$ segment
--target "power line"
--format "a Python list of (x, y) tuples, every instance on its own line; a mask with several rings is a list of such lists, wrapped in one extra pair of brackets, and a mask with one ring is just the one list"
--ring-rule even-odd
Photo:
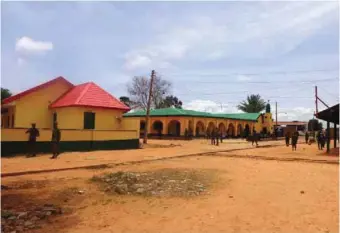
[(289, 71), (275, 71), (271, 72), (255, 73), (236, 73), (212, 74), (213, 73), (209, 74), (196, 73), (189, 74), (169, 74), (169, 76), (225, 76), (236, 75), (253, 76), (269, 74), (274, 75), (290, 74), (299, 73), (305, 73), (324, 72), (337, 71), (340, 69), (336, 68), (338, 69), (327, 69), (311, 70), (307, 70)]

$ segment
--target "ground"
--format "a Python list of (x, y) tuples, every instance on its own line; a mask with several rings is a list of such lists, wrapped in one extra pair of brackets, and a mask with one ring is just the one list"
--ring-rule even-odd
[[(106, 232), (163, 233), (184, 232), (200, 233), (208, 232), (338, 232), (339, 222), (339, 196), (338, 157), (326, 155), (316, 149), (316, 145), (299, 144), (297, 152), (292, 152), (290, 148), (285, 147), (283, 141), (261, 142), (259, 148), (252, 147), (250, 143), (240, 140), (227, 140), (220, 147), (212, 146), (205, 140), (181, 141), (151, 141), (145, 149), (124, 151), (105, 151), (82, 153), (66, 153), (56, 160), (49, 160), (46, 154), (30, 160), (23, 157), (2, 158), (2, 171), (8, 175), (2, 178), (2, 183), (11, 189), (2, 190), (2, 210), (9, 210), (14, 212), (27, 211), (33, 207), (47, 204), (61, 207), (64, 212), (36, 222), (40, 228), (28, 230), (24, 232), (70, 232), (75, 233)], [(205, 190), (197, 195), (191, 196), (156, 196), (132, 194), (128, 195), (118, 195), (104, 190), (93, 178), (109, 173), (121, 172), (146, 173), (164, 171), (195, 171), (206, 174), (213, 174), (209, 179)]]

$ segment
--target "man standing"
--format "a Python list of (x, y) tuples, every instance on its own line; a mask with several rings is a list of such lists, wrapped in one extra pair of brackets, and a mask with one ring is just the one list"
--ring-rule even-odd
[(289, 146), (290, 138), (289, 132), (286, 132), (285, 134), (285, 138), (286, 146), (288, 147)]
[(211, 145), (215, 145), (215, 141), (216, 135), (215, 129), (213, 128), (210, 133), (211, 133), (210, 137), (211, 135)]
[(307, 145), (309, 140), (309, 135), (308, 131), (306, 131), (305, 136), (305, 140)]
[(215, 132), (215, 142), (216, 146), (219, 146), (219, 142), (221, 135), (217, 127), (215, 129), (216, 134)]
[(59, 144), (61, 136), (60, 130), (59, 130), (57, 122), (55, 122), (54, 127), (52, 134), (52, 138), (51, 143), (52, 141), (52, 149), (53, 157), (52, 155), (51, 159), (54, 159), (58, 157), (59, 153)]
[(318, 149), (321, 150), (322, 148), (322, 132), (320, 131), (317, 132), (317, 137)]
[(256, 145), (257, 147), (258, 145), (258, 137), (255, 127), (253, 128), (253, 132), (252, 145), (253, 145), (255, 141)]
[(28, 132), (29, 136), (28, 143), (29, 151), (29, 155), (28, 153), (27, 157), (35, 157), (36, 155), (36, 138), (40, 136), (39, 130), (36, 128), (36, 124), (34, 123), (32, 123), (31, 128), (26, 131), (26, 135)]
[(296, 152), (297, 147), (298, 137), (299, 135), (297, 131), (295, 131), (292, 136), (292, 150), (294, 151), (295, 150)]

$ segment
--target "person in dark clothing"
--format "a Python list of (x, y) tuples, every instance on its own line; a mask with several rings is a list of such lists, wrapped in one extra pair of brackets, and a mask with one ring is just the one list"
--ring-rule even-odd
[(256, 143), (256, 146), (258, 146), (258, 137), (255, 127), (253, 128), (252, 143), (253, 146), (254, 142)]
[(318, 149), (321, 150), (322, 148), (321, 144), (323, 143), (321, 143), (322, 139), (322, 132), (320, 131), (317, 132), (317, 137)]
[(290, 142), (290, 136), (289, 132), (286, 132), (285, 137), (286, 146), (288, 147)]
[(309, 134), (306, 130), (305, 137), (305, 141), (307, 145), (309, 141)]
[(320, 139), (320, 145), (322, 151), (325, 145), (326, 139), (326, 138), (325, 134), (322, 132), (320, 133), (320, 137), (319, 141)]
[(292, 136), (292, 150), (294, 151), (295, 149), (295, 152), (297, 148), (298, 136), (299, 136), (298, 132), (294, 132)]
[(28, 157), (35, 157), (36, 155), (36, 140), (40, 135), (39, 131), (36, 127), (36, 124), (34, 123), (32, 123), (32, 127), (26, 131), (26, 135), (27, 133), (29, 134), (28, 145), (29, 152), (27, 156)]
[(215, 145), (218, 146), (219, 146), (219, 140), (221, 136), (220, 132), (219, 132), (218, 128), (215, 128)]
[(53, 157), (52, 155), (51, 159), (54, 159), (58, 157), (59, 153), (59, 145), (61, 137), (61, 134), (57, 123), (55, 123), (54, 126), (54, 128), (52, 132), (52, 137), (51, 141), (52, 145), (52, 149)]
[(210, 137), (211, 135), (211, 145), (215, 145), (215, 140), (216, 142), (215, 138), (216, 140), (216, 134), (215, 129), (212, 129), (210, 133), (211, 133)]

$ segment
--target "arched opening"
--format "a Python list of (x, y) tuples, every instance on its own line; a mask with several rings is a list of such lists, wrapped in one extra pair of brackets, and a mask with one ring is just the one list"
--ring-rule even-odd
[(229, 137), (234, 137), (235, 135), (235, 128), (233, 124), (231, 122), (228, 127), (227, 133)]
[(192, 137), (193, 135), (194, 137), (194, 126), (192, 121), (190, 120), (189, 119), (188, 128), (188, 136)]
[(173, 136), (180, 136), (181, 129), (181, 125), (179, 121), (173, 120), (169, 122), (168, 127), (168, 135)]
[(244, 137), (246, 138), (250, 135), (251, 131), (250, 133), (250, 128), (248, 124), (245, 125), (244, 133)]
[(238, 124), (237, 131), (237, 137), (242, 137), (243, 135), (243, 129), (241, 124)]
[(200, 121), (198, 122), (197, 122), (196, 126), (196, 130), (195, 134), (198, 138), (200, 136), (204, 136), (205, 134), (205, 129), (204, 124)]
[(226, 126), (222, 123), (220, 123), (218, 127), (218, 129), (223, 139), (225, 137), (226, 133)]
[(208, 125), (207, 130), (207, 136), (211, 136), (213, 131), (215, 128), (215, 124), (212, 122), (211, 121)]
[(152, 132), (150, 133), (154, 134), (158, 134), (156, 135), (160, 136), (162, 135), (163, 127), (163, 123), (160, 121), (155, 121), (152, 125)]

